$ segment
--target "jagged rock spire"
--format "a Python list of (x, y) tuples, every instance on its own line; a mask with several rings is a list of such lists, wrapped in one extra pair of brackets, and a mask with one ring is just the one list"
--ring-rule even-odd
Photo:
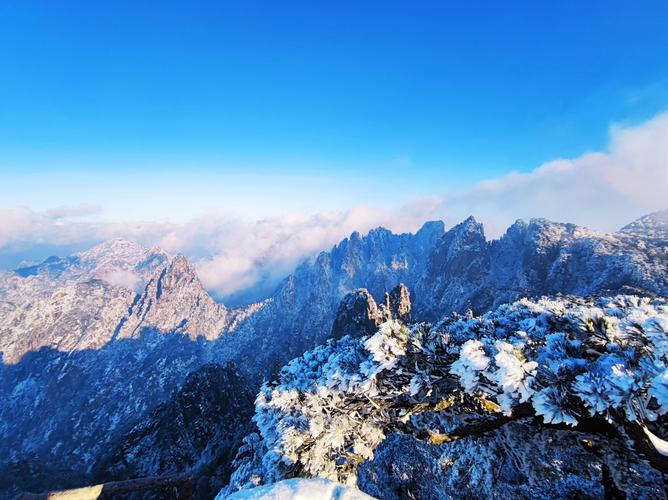
[(392, 318), (400, 321), (404, 323), (409, 323), (412, 318), (412, 308), (410, 294), (407, 286), (401, 283), (385, 295), (386, 306)]
[(384, 321), (395, 319), (406, 323), (411, 320), (411, 306), (409, 289), (403, 284), (399, 284), (389, 292), (385, 294), (385, 301), (379, 307), (374, 299), (366, 289), (358, 289), (346, 295), (340, 303), (332, 328), (332, 337), (337, 339), (347, 335), (358, 337), (373, 334)]
[(347, 335), (357, 337), (372, 334), (382, 322), (382, 316), (375, 301), (369, 292), (365, 289), (359, 289), (347, 294), (342, 300), (339, 306), (332, 328), (332, 337), (337, 339)]

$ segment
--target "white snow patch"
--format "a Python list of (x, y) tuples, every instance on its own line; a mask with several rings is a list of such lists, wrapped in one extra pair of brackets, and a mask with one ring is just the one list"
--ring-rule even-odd
[(643, 426), (643, 430), (650, 440), (655, 449), (663, 456), (668, 456), (668, 442), (660, 438), (652, 433), (647, 427)]
[(321, 479), (290, 479), (275, 483), (237, 492), (226, 497), (218, 495), (215, 500), (222, 500), (226, 498), (232, 500), (347, 500), (370, 500), (372, 497), (354, 488), (347, 487), (341, 484), (332, 481)]

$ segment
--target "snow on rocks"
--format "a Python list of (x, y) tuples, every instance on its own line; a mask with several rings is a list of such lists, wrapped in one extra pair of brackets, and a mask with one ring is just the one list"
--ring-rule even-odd
[(216, 500), (228, 499), (233, 500), (370, 500), (374, 498), (354, 488), (348, 488), (340, 484), (331, 481), (320, 479), (289, 479), (272, 484), (241, 491), (228, 496), (217, 496)]
[(268, 483), (295, 476), (328, 478), (353, 486), (357, 484), (357, 465), (374, 458), (374, 451), (392, 432), (408, 433), (437, 445), (487, 426), (492, 419), (538, 415), (546, 423), (576, 426), (582, 420), (594, 417), (623, 426), (625, 422), (652, 423), (666, 413), (667, 378), (664, 346), (668, 333), (662, 328), (668, 316), (665, 299), (620, 296), (600, 299), (561, 298), (532, 301), (525, 299), (503, 306), (480, 317), (451, 315), (435, 325), (416, 324), (409, 328), (390, 320), (369, 337), (333, 340), (291, 361), (280, 373), (276, 381), (264, 385), (257, 398), (255, 421), (259, 431), (251, 455), (239, 457), (229, 492), (246, 485)]

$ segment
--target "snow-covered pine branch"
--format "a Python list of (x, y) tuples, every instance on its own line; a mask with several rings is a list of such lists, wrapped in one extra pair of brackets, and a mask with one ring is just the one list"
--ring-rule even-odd
[[(392, 432), (400, 431), (441, 443), (474, 432), (484, 432), (509, 420), (533, 414), (541, 416), (544, 423), (574, 426), (593, 417), (617, 426), (623, 433), (625, 424), (650, 425), (668, 412), (668, 305), (666, 300), (619, 296), (594, 300), (571, 298), (520, 300), (479, 317), (451, 315), (434, 325), (418, 324), (409, 327), (390, 320), (373, 335), (362, 339), (345, 337), (309, 351), (282, 368), (277, 380), (263, 386), (257, 398), (255, 420), (260, 435), (246, 439), (251, 445), (241, 452), (229, 491), (291, 477), (321, 477), (355, 485), (357, 465), (374, 457), (374, 449)], [(666, 443), (653, 433), (653, 442)]]

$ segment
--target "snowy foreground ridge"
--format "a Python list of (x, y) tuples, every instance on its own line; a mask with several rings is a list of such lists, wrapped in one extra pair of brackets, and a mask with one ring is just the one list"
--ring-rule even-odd
[(350, 488), (334, 482), (322, 479), (289, 479), (272, 484), (241, 491), (226, 497), (218, 496), (216, 500), (227, 498), (231, 500), (353, 500), (373, 500), (370, 496), (365, 494), (354, 488)]
[(559, 298), (536, 301), (522, 300), (477, 317), (453, 314), (432, 325), (423, 323), (406, 326), (394, 321), (385, 322), (371, 337), (333, 339), (295, 359), (282, 369), (276, 381), (263, 386), (257, 398), (254, 420), (259, 432), (247, 437), (235, 463), (236, 471), (221, 497), (232, 492), (293, 477), (324, 478), (353, 486), (380, 498), (399, 496), (402, 489), (430, 488), (421, 495), (446, 497), (476, 494), (549, 495), (595, 497), (616, 492), (639, 498), (664, 498), (663, 474), (667, 473), (666, 442), (668, 399), (668, 301), (621, 295), (602, 299)]

